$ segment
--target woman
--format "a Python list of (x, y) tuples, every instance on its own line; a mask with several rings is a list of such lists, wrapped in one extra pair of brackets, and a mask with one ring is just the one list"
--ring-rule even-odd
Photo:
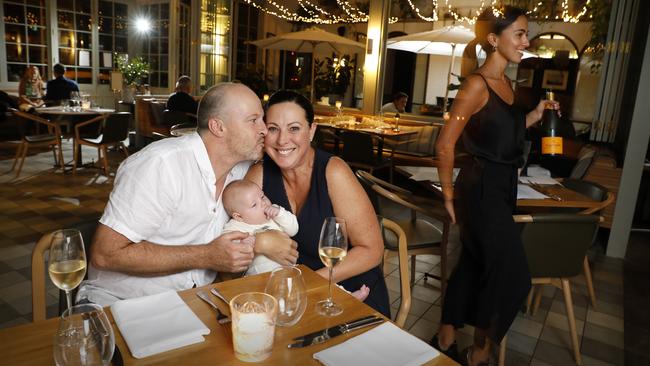
[(306, 265), (328, 279), (328, 270), (319, 259), (318, 244), (321, 227), (325, 217), (336, 216), (346, 219), (350, 249), (345, 259), (333, 269), (333, 280), (350, 291), (355, 291), (365, 284), (370, 288), (370, 293), (364, 302), (386, 316), (390, 316), (388, 294), (380, 265), (383, 252), (383, 242), (374, 210), (363, 189), (345, 162), (323, 151), (313, 148), (310, 143), (316, 130), (313, 108), (305, 97), (290, 91), (277, 91), (268, 101), (265, 118), (268, 131), (265, 141), (265, 156), (263, 162), (252, 167), (246, 177), (261, 186), (269, 199), (298, 216), (299, 231), (293, 238), (298, 244), (298, 262)]
[(33, 108), (43, 106), (43, 84), (39, 70), (36, 66), (28, 66), (19, 82), (19, 108), (23, 111), (27, 111)]
[[(517, 180), (517, 169), (523, 161), (524, 130), (540, 120), (546, 103), (552, 103), (556, 110), (560, 106), (554, 102), (542, 100), (534, 110), (527, 114), (513, 105), (514, 97), (511, 81), (503, 74), (509, 62), (520, 63), (524, 51), (528, 46), (528, 23), (524, 10), (506, 7), (500, 12), (489, 8), (481, 14), (475, 28), (477, 41), (488, 54), (485, 64), (467, 77), (455, 99), (449, 119), (443, 128), (436, 147), (445, 206), (453, 222), (457, 220), (453, 202), (455, 187), (458, 191), (457, 200), (462, 247), (461, 257), (449, 280), (438, 333), (431, 341), (433, 346), (446, 352), (455, 349), (455, 329), (467, 324), (475, 326), (474, 343), (460, 359), (472, 366), (483, 364), (488, 360), (491, 345), (500, 343), (515, 317), (530, 289), (530, 276), (519, 232), (512, 218), (516, 202)], [(462, 143), (473, 158), (470, 166), (463, 168), (454, 187), (452, 183), (452, 169), (454, 165), (454, 147), (462, 134)]]

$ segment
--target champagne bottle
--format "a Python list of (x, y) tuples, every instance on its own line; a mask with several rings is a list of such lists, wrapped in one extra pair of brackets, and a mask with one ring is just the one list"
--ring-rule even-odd
[[(561, 121), (559, 117), (558, 112), (554, 109), (552, 104), (547, 104), (542, 116), (541, 129), (541, 145), (542, 155), (551, 156), (563, 155), (563, 140), (561, 128)], [(546, 91), (546, 99), (552, 101), (554, 100), (554, 93), (550, 91)]]

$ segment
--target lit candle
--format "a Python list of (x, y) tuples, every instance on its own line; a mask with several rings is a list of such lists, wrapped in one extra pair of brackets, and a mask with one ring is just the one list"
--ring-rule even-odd
[(268, 94), (264, 94), (263, 96), (263, 100), (264, 102), (268, 102), (269, 98), (269, 95)]
[(340, 101), (336, 101), (335, 104), (336, 108), (340, 110), (342, 106), (342, 102)]

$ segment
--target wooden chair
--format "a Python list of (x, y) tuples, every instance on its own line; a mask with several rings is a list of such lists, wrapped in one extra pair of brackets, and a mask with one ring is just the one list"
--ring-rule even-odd
[(400, 277), (400, 305), (394, 322), (403, 329), (411, 306), (411, 294), (410, 279), (408, 263), (408, 251), (406, 234), (399, 225), (390, 219), (382, 218), (380, 221), (383, 235), (387, 231), (389, 231), (398, 238), (398, 248), (397, 252)]
[[(45, 254), (50, 248), (52, 237), (52, 232), (43, 235), (36, 244), (32, 252), (32, 311), (33, 321), (37, 321), (46, 319), (46, 290), (45, 283), (46, 279), (45, 258)], [(89, 251), (91, 242), (98, 224), (98, 217), (82, 222), (72, 227), (80, 231), (84, 242), (87, 262), (91, 261)], [(66, 307), (65, 294), (61, 289), (59, 292), (59, 315)], [(76, 290), (73, 294), (73, 299), (76, 292)]]
[(601, 217), (594, 215), (572, 214), (551, 214), (517, 215), (513, 216), (516, 222), (522, 225), (522, 239), (527, 258), (532, 279), (532, 284), (537, 285), (551, 284), (562, 289), (575, 361), (578, 365), (582, 364), (579, 348), (573, 304), (570, 286), (570, 278), (576, 276), (582, 271), (585, 256), (588, 249), (594, 242), (599, 226)]
[[(414, 202), (415, 198), (409, 191), (379, 179), (364, 171), (357, 170), (356, 174), (368, 194), (377, 214), (386, 217), (380, 198), (387, 199), (409, 210), (411, 214), (410, 218), (406, 220), (393, 219), (406, 234), (408, 248), (407, 252), (411, 257), (411, 264), (410, 285), (414, 285), (416, 261), (416, 256), (426, 254), (436, 255), (440, 256), (441, 276), (428, 275), (440, 281), (441, 291), (443, 298), (446, 290), (447, 250), (449, 232), (451, 225), (450, 219), (443, 207), (439, 206), (426, 206)], [(399, 246), (397, 237), (386, 234), (385, 239), (385, 258), (397, 252)], [(437, 221), (437, 226), (432, 222), (418, 216), (418, 214), (424, 215)]]
[[(64, 165), (61, 143), (61, 132), (59, 124), (31, 114), (13, 109), (12, 112), (18, 118), (20, 125), (19, 127), (21, 138), (11, 170), (15, 169), (20, 158), (20, 163), (16, 172), (16, 177), (20, 176), (27, 152), (30, 146), (39, 147), (52, 147), (55, 163), (59, 165), (63, 171)], [(47, 128), (47, 132), (43, 133), (29, 134), (28, 122), (35, 122), (37, 132), (40, 124)]]
[(360, 132), (344, 131), (341, 135), (341, 140), (343, 143), (343, 149), (340, 157), (347, 162), (352, 167), (365, 170), (372, 175), (375, 170), (386, 168), (389, 170), (389, 181), (393, 182), (393, 166), (392, 159), (388, 158), (384, 158), (382, 154), (377, 154), (374, 149), (374, 138), (371, 134)]
[[(127, 112), (120, 112), (97, 117), (82, 123), (75, 125), (75, 131), (73, 169), (73, 174), (76, 174), (78, 155), (82, 145), (94, 147), (98, 149), (98, 154), (103, 163), (104, 173), (108, 178), (109, 172), (107, 153), (107, 147), (112, 146), (117, 146), (122, 149), (127, 158), (129, 155), (128, 150), (122, 141), (128, 138), (128, 130), (131, 117), (131, 113)], [(91, 138), (83, 137), (80, 132), (83, 127), (95, 123), (101, 123), (100, 128), (100, 136), (96, 138)]]

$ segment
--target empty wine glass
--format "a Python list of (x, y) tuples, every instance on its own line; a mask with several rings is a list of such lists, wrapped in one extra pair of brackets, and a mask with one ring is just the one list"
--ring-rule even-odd
[(320, 258), (324, 265), (329, 268), (329, 278), (328, 299), (318, 302), (316, 308), (319, 314), (327, 316), (334, 316), (340, 314), (343, 310), (342, 306), (335, 304), (332, 300), (332, 272), (335, 265), (344, 259), (347, 254), (347, 248), (348, 244), (346, 223), (344, 219), (335, 217), (327, 217), (324, 221), (321, 231), (320, 238), (318, 246)]
[(58, 328), (54, 338), (54, 357), (56, 365), (82, 365), (86, 366), (95, 365), (107, 366), (112, 358), (115, 345), (114, 333), (109, 321), (101, 306), (94, 304), (83, 304), (74, 306), (64, 311), (60, 319)]
[(291, 326), (295, 324), (300, 320), (304, 313), (307, 305), (306, 286), (300, 269), (290, 266), (284, 266), (276, 269), (271, 273), (264, 292), (276, 298), (278, 305), (278, 313), (276, 325), (283, 326)]
[(85, 276), (86, 270), (86, 256), (83, 239), (81, 234), (78, 230), (72, 229), (56, 230), (52, 235), (51, 244), (49, 249), (48, 270), (50, 278), (55, 285), (66, 293), (67, 305), (69, 309), (72, 305), (71, 291), (79, 285)]

